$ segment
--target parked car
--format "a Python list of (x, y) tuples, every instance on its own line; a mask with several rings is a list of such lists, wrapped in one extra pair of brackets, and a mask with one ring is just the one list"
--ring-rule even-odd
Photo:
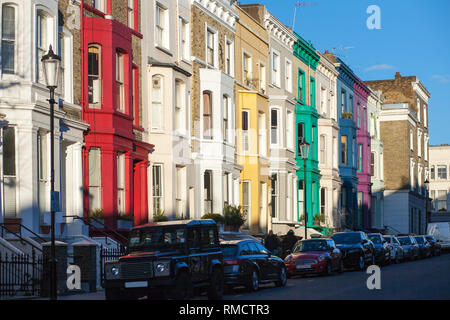
[(176, 300), (190, 298), (194, 292), (193, 288), (200, 292), (207, 291), (209, 299), (221, 299), (223, 294), (223, 274), (222, 251), (220, 247), (216, 223), (212, 220), (181, 220), (175, 221), (153, 223), (133, 228), (130, 232), (128, 244), (128, 254), (115, 261), (109, 261), (105, 263), (105, 295), (107, 300), (126, 299), (133, 299), (147, 295), (151, 297), (166, 293)]
[(241, 232), (223, 231), (224, 232), (219, 232), (219, 240), (222, 241), (242, 240), (253, 240), (258, 242), (264, 245), (264, 239), (260, 238), (257, 238), (247, 234)]
[(278, 286), (285, 286), (287, 280), (286, 267), (282, 259), (271, 254), (270, 251), (257, 241), (253, 240), (234, 240), (230, 241), (222, 241), (221, 246), (224, 258), (224, 272), (225, 284), (229, 287), (244, 285), (250, 291), (257, 291), (261, 283), (268, 283), (273, 282)]
[(337, 248), (335, 242), (331, 239), (322, 238), (318, 239), (302, 240), (296, 243), (292, 252), (285, 258), (285, 262), (287, 270), (287, 274), (289, 277), (294, 275), (311, 273), (329, 275), (334, 271), (341, 273), (344, 271), (344, 264), (341, 251)]
[(371, 233), (367, 235), (368, 237), (372, 242), (374, 246), (375, 250), (375, 260), (376, 264), (381, 265), (386, 265), (391, 263), (390, 252), (390, 246), (380, 233)]
[(437, 241), (435, 237), (431, 235), (426, 235), (425, 237), (428, 242), (430, 243), (431, 247), (431, 251), (433, 256), (440, 256), (441, 254), (441, 244)]
[(404, 236), (398, 236), (397, 238), (399, 241), (403, 249), (404, 253), (404, 258), (410, 260), (410, 261), (418, 259), (420, 255), (420, 250), (418, 245), (413, 236), (406, 235)]
[(450, 250), (450, 222), (436, 222), (434, 223), (429, 223), (428, 226), (427, 230), (427, 234), (434, 236), (434, 237), (440, 245), (442, 251)]
[(392, 235), (386, 235), (382, 237), (387, 241), (387, 242), (390, 247), (390, 258), (392, 262), (399, 263), (399, 262), (404, 260), (404, 251), (401, 245), (396, 236)]
[(419, 247), (419, 253), (421, 258), (427, 258), (431, 256), (432, 248), (431, 250), (431, 245), (426, 239), (424, 236), (420, 235), (421, 236), (416, 236), (414, 237)]
[(360, 270), (363, 270), (366, 264), (375, 264), (374, 246), (365, 233), (360, 231), (355, 232), (343, 232), (334, 234), (330, 239), (333, 239), (338, 249), (342, 252), (343, 256), (344, 266), (356, 268)]

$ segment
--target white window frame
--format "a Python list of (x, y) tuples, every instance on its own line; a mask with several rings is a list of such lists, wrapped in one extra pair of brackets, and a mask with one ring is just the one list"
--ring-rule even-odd
[(121, 152), (118, 152), (116, 157), (117, 165), (117, 211), (118, 215), (125, 215), (126, 213), (126, 203), (125, 184), (126, 186), (125, 179), (125, 161), (125, 153)]
[[(170, 43), (169, 39), (170, 31), (168, 8), (160, 2), (155, 2), (155, 42), (155, 46), (163, 49), (170, 50)], [(163, 21), (161, 22), (161, 18)]]
[(258, 154), (264, 157), (267, 155), (267, 146), (266, 137), (267, 133), (266, 118), (266, 114), (264, 113), (258, 112)]
[(125, 53), (116, 50), (116, 75), (115, 84), (116, 84), (115, 88), (116, 92), (115, 91), (116, 97), (116, 110), (122, 113), (126, 112), (125, 86), (125, 68), (126, 70), (125, 61)]
[[(94, 150), (98, 151), (98, 155), (97, 153), (98, 158), (93, 160), (98, 161), (98, 168), (94, 171), (98, 172), (99, 176), (99, 181), (95, 183), (93, 183), (90, 178), (89, 180), (89, 194), (91, 194), (91, 188), (95, 188), (98, 189), (99, 206), (92, 206), (95, 205), (91, 203), (91, 200), (89, 200), (89, 210), (92, 211), (103, 208), (102, 193), (103, 195), (102, 188), (102, 160), (101, 162), (102, 156), (102, 151), (99, 147), (94, 147), (89, 149), (89, 171), (91, 171), (91, 159), (90, 155)], [(92, 199), (91, 195), (89, 199)], [(90, 172), (89, 174), (88, 172), (89, 176), (90, 177)]]
[[(48, 12), (41, 8), (38, 8), (35, 13), (36, 21), (36, 31), (35, 35), (36, 45), (36, 82), (46, 85), (45, 82), (42, 63), (41, 62), (41, 58), (47, 53), (49, 49), (49, 45), (54, 42), (54, 28), (53, 28), (55, 21), (54, 17), (49, 14)], [(44, 26), (45, 37), (43, 40), (43, 35), (41, 32)], [(43, 18), (45, 22), (43, 26), (39, 23)]]
[[(162, 213), (164, 210), (164, 168), (163, 164), (157, 163), (156, 163), (152, 165), (152, 185), (151, 183), (152, 189), (152, 208), (153, 214), (156, 214), (157, 212), (156, 204), (155, 200), (158, 199), (160, 204), (160, 208), (159, 209)], [(154, 168), (158, 167), (160, 171), (159, 173), (160, 181), (155, 181), (154, 172)], [(159, 194), (155, 194), (154, 186), (159, 184)]]
[(267, 86), (266, 73), (267, 75), (266, 65), (261, 61), (259, 61), (259, 90), (264, 94), (268, 93), (267, 92)]
[[(97, 49), (98, 51), (98, 76), (96, 75), (90, 75), (89, 72), (89, 65), (88, 68), (88, 87), (89, 85), (89, 81), (91, 77), (93, 80), (93, 92), (92, 90), (93, 98), (93, 103), (89, 103), (89, 108), (96, 109), (100, 109), (102, 105), (102, 48), (100, 45), (96, 44), (90, 44), (88, 47), (88, 56), (89, 54), (89, 49)], [(97, 99), (99, 101), (94, 101)]]
[[(245, 209), (247, 208), (247, 218), (244, 224), (244, 228), (249, 229), (249, 228), (251, 224), (252, 208), (252, 185), (251, 181), (247, 180), (243, 180), (245, 181), (242, 181), (242, 209), (245, 216)], [(248, 204), (245, 204), (244, 197), (244, 184), (248, 185)]]
[(231, 98), (227, 95), (226, 94), (222, 96), (222, 115), (223, 119), (222, 124), (222, 137), (224, 142), (228, 142), (229, 140), (230, 126), (230, 111), (231, 107), (230, 104)]
[(325, 134), (321, 134), (319, 137), (319, 163), (323, 165), (326, 165), (327, 163), (327, 156), (326, 149), (327, 141), (327, 137)]
[(179, 53), (181, 60), (188, 62), (190, 61), (190, 24), (189, 20), (184, 18), (180, 16), (179, 19), (179, 37), (180, 41), (179, 45), (180, 51)]
[(288, 150), (294, 151), (295, 148), (294, 143), (294, 112), (290, 110), (287, 110), (286, 115), (286, 142), (287, 140), (286, 146)]
[(17, 36), (19, 24), (18, 23), (18, 6), (13, 3), (6, 3), (1, 5), (1, 19), (0, 24), (3, 23), (3, 12), (5, 7), (10, 7), (14, 9), (14, 39), (4, 38), (3, 37), (3, 28), (0, 34), (1, 38), (1, 43), (6, 42), (14, 43), (13, 44), (14, 48), (13, 57), (14, 60), (13, 65), (13, 70), (14, 71), (5, 73), (3, 70), (3, 65), (0, 65), (0, 70), (2, 77), (7, 78), (16, 75), (18, 70), (18, 45)]
[(292, 73), (293, 69), (292, 61), (287, 58), (285, 58), (285, 89), (290, 93), (292, 93), (293, 87), (293, 80), (292, 76), (293, 72)]
[[(164, 107), (164, 78), (161, 74), (151, 75), (150, 94), (151, 98), (151, 106), (152, 110), (151, 115), (151, 130), (162, 130), (164, 126), (163, 125), (164, 121), (163, 120), (164, 110), (163, 105)], [(158, 89), (160, 92), (160, 99), (158, 100), (155, 99), (155, 95), (153, 93), (155, 89)], [(155, 122), (156, 117), (152, 116), (157, 113), (159, 116), (159, 123)], [(155, 80), (159, 80), (159, 88), (154, 88), (156, 84)], [(156, 107), (159, 110), (155, 110)]]
[[(270, 142), (271, 146), (280, 146), (282, 145), (281, 138), (281, 132), (283, 132), (282, 128), (281, 127), (281, 111), (279, 107), (273, 107), (271, 108), (270, 109)], [(276, 127), (274, 130), (272, 123), (273, 118), (272, 117), (272, 112), (275, 111), (277, 115), (277, 122)], [(275, 143), (272, 138), (273, 138), (273, 132), (277, 133), (276, 134), (276, 139)]]
[(98, 10), (105, 13), (106, 11), (106, 0), (93, 0), (93, 7)]
[(184, 134), (186, 131), (186, 86), (184, 81), (180, 79), (176, 79), (175, 82), (175, 120), (174, 126), (177, 133)]
[[(251, 148), (251, 136), (250, 138), (251, 125), (250, 110), (244, 110), (246, 109), (242, 110), (241, 114), (242, 120), (241, 118), (242, 144), (241, 149), (243, 153), (247, 153), (250, 152)], [(243, 128), (243, 115), (246, 114), (247, 116), (247, 123), (248, 127), (246, 131)]]
[(242, 54), (242, 78), (245, 85), (250, 85), (253, 80), (253, 68), (252, 55), (244, 50)]
[(229, 37), (225, 37), (225, 72), (229, 75), (233, 77), (234, 77), (235, 62), (234, 61), (234, 50), (235, 52), (234, 46), (234, 42), (233, 40), (228, 38)]
[(127, 21), (128, 19), (128, 27), (132, 29), (135, 29), (135, 24), (134, 9), (134, 0), (128, 0), (127, 12), (128, 16)]
[[(207, 24), (205, 26), (205, 61), (207, 65), (213, 68), (217, 68), (218, 66), (218, 30)], [(213, 50), (212, 53), (212, 63), (214, 64), (211, 64), (208, 58), (209, 54), (208, 53), (209, 50)], [(212, 43), (212, 48), (210, 48), (209, 43), (209, 34), (212, 34), (213, 44)]]
[(272, 49), (271, 56), (271, 80), (272, 84), (280, 88), (281, 86), (280, 81), (281, 83), (281, 65), (280, 60), (281, 62), (280, 52), (274, 49)]

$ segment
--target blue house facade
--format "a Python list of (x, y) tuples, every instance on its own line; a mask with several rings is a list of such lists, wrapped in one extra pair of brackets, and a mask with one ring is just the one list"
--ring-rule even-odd
[(339, 73), (337, 80), (337, 114), (339, 126), (339, 172), (341, 177), (342, 183), (341, 193), (340, 197), (341, 207), (340, 219), (339, 223), (341, 228), (354, 229), (358, 227), (356, 216), (358, 208), (357, 197), (358, 187), (357, 164), (357, 126), (355, 120), (354, 91), (354, 85), (357, 79), (349, 67), (341, 60), (330, 53), (326, 52), (324, 55), (328, 60), (334, 64)]

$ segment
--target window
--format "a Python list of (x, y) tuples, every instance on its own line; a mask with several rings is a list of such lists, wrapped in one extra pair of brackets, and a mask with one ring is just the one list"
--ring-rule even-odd
[(117, 153), (117, 209), (118, 215), (124, 215), (126, 210), (125, 205), (125, 154), (123, 153)]
[(252, 69), (251, 58), (249, 54), (244, 53), (243, 56), (243, 79), (245, 84), (248, 85), (251, 83), (252, 79)]
[(328, 102), (326, 88), (322, 87), (321, 86), (320, 95), (320, 113), (326, 117), (329, 117), (330, 115), (328, 109)]
[(128, 27), (134, 29), (135, 27), (134, 10), (134, 0), (128, 0)]
[(212, 190), (212, 173), (210, 170), (206, 170), (204, 174), (204, 214), (212, 213), (213, 211)]
[(249, 181), (243, 181), (242, 184), (242, 205), (243, 215), (246, 219), (244, 224), (244, 228), (248, 229), (250, 224), (251, 212), (251, 182)]
[(287, 113), (286, 133), (287, 139), (287, 148), (293, 150), (294, 148), (294, 136), (293, 129), (294, 123), (293, 112), (288, 110)]
[(228, 39), (226, 39), (225, 54), (225, 71), (227, 74), (232, 76), (234, 73), (234, 48), (233, 41)]
[(358, 172), (362, 172), (363, 170), (363, 164), (362, 166), (363, 158), (363, 146), (360, 144), (358, 144), (357, 155), (358, 159), (357, 164), (357, 170)]
[(353, 136), (352, 152), (352, 163), (354, 169), (355, 167), (357, 155), (356, 152), (356, 138), (354, 137)]
[(357, 127), (360, 128), (361, 124), (361, 123), (360, 119), (362, 115), (360, 103), (358, 101), (357, 105), (356, 114), (357, 123)]
[(445, 190), (438, 190), (437, 208), (438, 211), (446, 211), (447, 209), (447, 191)]
[(17, 183), (16, 178), (16, 159), (15, 155), (16, 149), (15, 127), (3, 127), (3, 177), (4, 191), (5, 217), (16, 217), (17, 213), (16, 202), (16, 187)]
[(435, 178), (435, 166), (431, 166), (431, 179), (434, 180)]
[(230, 202), (229, 191), (229, 179), (230, 175), (229, 173), (225, 173), (223, 176), (223, 188), (224, 202), (224, 206), (228, 205)]
[(139, 70), (137, 67), (133, 67), (132, 70), (132, 103), (133, 113), (134, 125), (139, 126), (141, 126), (141, 121), (140, 112), (141, 114), (139, 99)]
[(58, 42), (58, 54), (61, 58), (60, 71), (60, 78), (58, 82), (58, 86), (57, 91), (65, 101), (71, 102), (72, 99), (70, 87), (72, 86), (71, 81), (71, 75), (66, 71), (70, 71), (70, 62), (66, 57), (66, 40), (67, 40), (62, 27), (59, 27)]
[(250, 151), (249, 140), (249, 120), (250, 122), (249, 115), (249, 111), (242, 111), (242, 151), (246, 152)]
[(346, 104), (345, 106), (346, 100), (346, 94), (344, 90), (342, 90), (341, 93), (341, 109), (342, 115), (345, 111), (346, 113)]
[(278, 52), (272, 51), (272, 84), (276, 85), (276, 86), (280, 87), (280, 56)]
[(212, 118), (212, 106), (211, 93), (208, 91), (204, 91), (203, 94), (203, 135), (204, 139), (213, 139)]
[(89, 151), (89, 210), (94, 211), (98, 209), (102, 209), (102, 181), (101, 176), (102, 178), (101, 169), (101, 152), (99, 148), (91, 148)]
[(38, 175), (39, 193), (38, 191), (39, 197), (39, 211), (41, 214), (41, 218), (43, 213), (48, 212), (48, 198), (47, 185), (49, 181), (48, 176), (48, 150), (49, 152), (48, 145), (48, 132), (39, 131), (37, 136), (38, 140)]
[(259, 150), (259, 154), (263, 156), (266, 156), (267, 152), (266, 137), (266, 118), (264, 113), (259, 113), (258, 116), (258, 136)]
[(209, 65), (214, 66), (215, 66), (215, 41), (216, 33), (212, 31), (212, 30), (208, 28), (207, 30), (206, 41), (206, 61)]
[(428, 115), (427, 112), (427, 107), (425, 104), (423, 107), (423, 123), (424, 127), (427, 127), (428, 120), (427, 115)]
[(264, 95), (266, 92), (266, 69), (265, 65), (261, 62), (259, 64), (259, 89)]
[(420, 158), (422, 154), (421, 155), (422, 143), (422, 133), (419, 129), (417, 132), (417, 153)]
[(297, 126), (297, 132), (298, 142), (297, 140), (298, 148), (298, 153), (299, 157), (301, 153), (300, 146), (305, 143), (305, 138), (304, 133), (305, 135), (304, 128), (304, 123), (298, 123)]
[(1, 53), (2, 74), (15, 74), (15, 59), (16, 37), (16, 10), (14, 6), (8, 5), (3, 5), (2, 10), (2, 26)]
[(162, 129), (162, 128), (163, 98), (162, 94), (163, 92), (163, 78), (158, 75), (152, 77), (151, 102), (152, 100), (152, 117), (151, 119), (152, 129)]
[(312, 126), (311, 144), (310, 152), (311, 156), (311, 160), (317, 160), (317, 154), (315, 152), (316, 148), (316, 138), (315, 140), (317, 128), (314, 126)]
[(157, 2), (156, 6), (155, 15), (155, 40), (157, 46), (168, 48), (169, 47), (168, 38), (168, 27), (169, 29), (167, 18), (167, 9), (163, 7), (159, 4)]
[(185, 92), (185, 87), (184, 83), (180, 80), (176, 80), (175, 83), (176, 88), (175, 91), (176, 98), (175, 101), (175, 130), (181, 133), (184, 133), (186, 124), (185, 115), (185, 99), (186, 101)]
[(190, 51), (189, 44), (190, 46), (189, 37), (189, 22), (188, 22), (184, 19), (180, 17), (179, 19), (180, 25), (179, 35), (180, 39), (180, 55), (182, 59), (186, 60), (190, 60)]
[(288, 92), (292, 92), (292, 65), (291, 61), (287, 60), (286, 59), (285, 70), (285, 87)]
[(179, 218), (184, 218), (185, 216), (185, 203), (186, 195), (185, 197), (186, 185), (186, 168), (184, 167), (178, 167), (177, 165), (176, 170), (176, 208), (175, 206), (176, 213), (176, 217)]
[(312, 76), (310, 79), (310, 103), (313, 108), (316, 108), (316, 102), (315, 95), (316, 97), (315, 86), (315, 80)]
[(305, 214), (304, 205), (305, 200), (304, 195), (304, 182), (305, 181), (301, 180), (299, 181), (298, 182), (298, 201), (299, 217), (299, 221), (304, 220), (304, 212)]
[(286, 205), (286, 219), (287, 221), (291, 221), (292, 217), (291, 218), (292, 207), (293, 187), (295, 185), (293, 182), (293, 174), (289, 172), (287, 176), (287, 182)]
[(303, 103), (305, 103), (305, 94), (304, 90), (305, 82), (305, 75), (303, 71), (299, 69), (298, 74), (298, 100)]
[(417, 99), (417, 114), (418, 120), (420, 123), (421, 119), (421, 106), (420, 101), (421, 100)]
[(88, 51), (88, 93), (89, 107), (97, 109), (97, 108), (101, 108), (101, 64), (100, 60), (101, 54), (100, 47), (96, 46), (89, 46)]
[(277, 145), (278, 143), (279, 133), (278, 114), (278, 109), (272, 109), (271, 112), (271, 144)]
[(347, 152), (347, 147), (348, 149), (347, 142), (347, 136), (343, 135), (342, 137), (341, 135), (341, 164), (344, 165), (348, 165)]
[(272, 218), (278, 218), (278, 176), (277, 174), (273, 174), (272, 177), (272, 183), (271, 202), (271, 214)]
[(414, 131), (410, 130), (410, 150), (413, 151), (413, 132)]
[(125, 111), (125, 101), (124, 80), (124, 54), (120, 53), (121, 52), (116, 52), (116, 109), (124, 113)]
[(447, 166), (439, 166), (441, 165), (437, 166), (438, 174), (438, 179), (441, 180), (446, 180), (447, 178)]
[(371, 154), (370, 171), (372, 177), (376, 176), (375, 171), (375, 159), (376, 157), (375, 152), (372, 152)]
[(320, 151), (319, 160), (321, 164), (326, 164), (326, 137), (325, 135), (321, 135), (320, 138), (320, 142), (319, 140), (320, 145), (320, 147), (319, 145)]
[(105, 0), (93, 0), (93, 4), (94, 8), (102, 12), (105, 12)]
[(36, 35), (37, 53), (37, 59), (36, 63), (37, 71), (37, 81), (41, 83), (45, 84), (44, 74), (43, 72), (41, 60), (46, 53), (49, 48), (49, 44), (48, 39), (51, 38), (48, 31), (49, 29), (48, 24), (50, 24), (46, 15), (42, 11), (38, 11), (37, 18), (37, 31)]
[(320, 213), (321, 215), (325, 215), (326, 211), (326, 188), (321, 188), (320, 193)]
[(153, 214), (162, 213), (163, 211), (163, 166), (159, 164), (155, 164), (152, 168), (152, 186), (153, 208)]
[(346, 110), (348, 111), (352, 113), (352, 114), (354, 113), (353, 102), (353, 96), (351, 96), (349, 97), (350, 103), (350, 110)]
[(228, 132), (229, 126), (228, 122), (229, 110), (229, 103), (230, 99), (228, 96), (224, 95), (223, 98), (223, 141), (228, 141)]

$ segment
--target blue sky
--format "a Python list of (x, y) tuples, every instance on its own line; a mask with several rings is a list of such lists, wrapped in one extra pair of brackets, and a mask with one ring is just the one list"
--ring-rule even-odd
[[(320, 52), (334, 48), (353, 47), (346, 50), (335, 50), (334, 52), (344, 59), (362, 80), (393, 79), (397, 70), (404, 76), (416, 75), (432, 95), (429, 104), (429, 119), (430, 141), (432, 145), (450, 143), (449, 121), (450, 117), (450, 0), (434, 0), (430, 1), (416, 0), (303, 0), (302, 3), (313, 5), (298, 7), (294, 29), (306, 40), (310, 40)], [(295, 0), (240, 0), (241, 4), (258, 3), (266, 5), (267, 9), (282, 22), (291, 28), (293, 21)], [(381, 30), (369, 30), (365, 24), (369, 16), (366, 12), (369, 5), (378, 5), (381, 10)]]

